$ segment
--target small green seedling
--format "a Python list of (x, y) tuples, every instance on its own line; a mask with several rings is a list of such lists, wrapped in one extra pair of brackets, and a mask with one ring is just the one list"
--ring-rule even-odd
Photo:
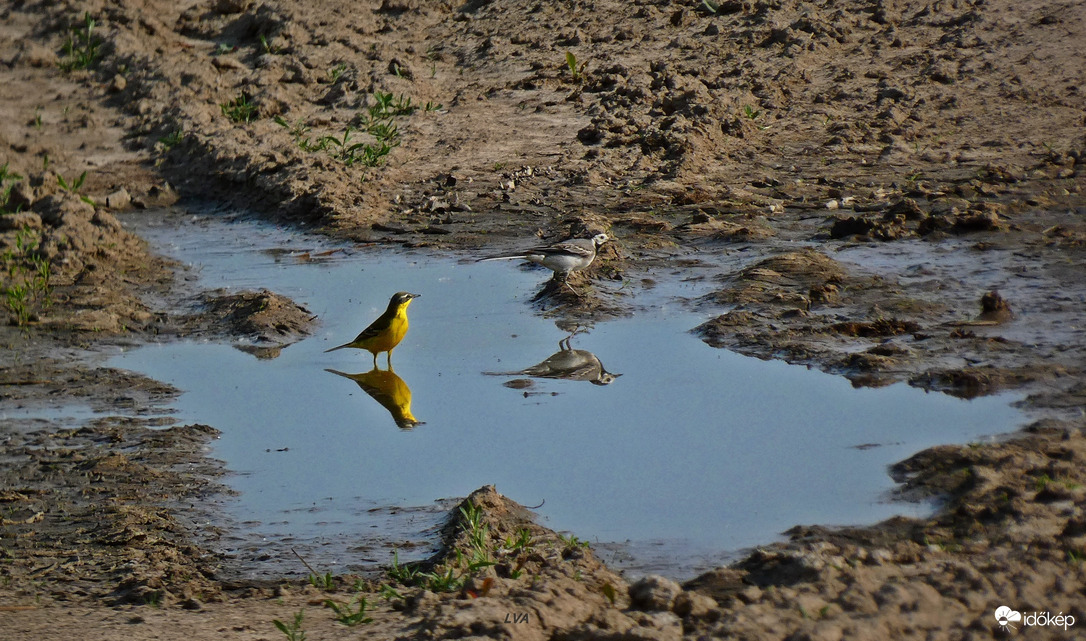
[(302, 624), (304, 616), (304, 611), (300, 610), (294, 616), (293, 620), (289, 625), (277, 619), (273, 620), (275, 627), (285, 634), (288, 641), (305, 641), (306, 637), (304, 630), (302, 628)]
[(62, 70), (69, 72), (75, 70), (89, 69), (95, 64), (100, 54), (101, 40), (94, 35), (95, 20), (91, 18), (89, 12), (85, 12), (83, 29), (70, 29), (67, 40), (63, 48), (64, 56), (60, 61), (59, 65)]
[(567, 51), (565, 55), (565, 60), (573, 81), (578, 84), (582, 82), (584, 78), (584, 72), (588, 62), (578, 64), (578, 60), (573, 52)]
[(222, 113), (235, 122), (239, 122), (248, 123), (254, 120), (258, 114), (258, 109), (250, 101), (250, 96), (243, 92), (232, 100), (225, 103), (220, 104)]
[(347, 63), (339, 63), (333, 67), (328, 70), (327, 74), (330, 80), (333, 84), (337, 81), (348, 68)]
[(0, 262), (8, 276), (6, 284), (0, 289), (5, 305), (14, 316), (16, 324), (21, 327), (28, 325), (36, 311), (51, 305), (51, 270), (49, 262), (38, 251), (41, 238), (38, 232), (25, 224), (16, 234), (14, 251), (10, 249), (0, 254)]
[(9, 171), (9, 163), (4, 163), (0, 168), (0, 213), (8, 213), (8, 204), (10, 200), (11, 193), (17, 183), (23, 179), (23, 176), (15, 172)]
[(260, 34), (259, 39), (261, 46), (262, 52), (266, 54), (278, 55), (280, 51), (279, 47), (270, 43), (270, 42), (264, 34)]
[(386, 601), (390, 601), (394, 599), (404, 599), (404, 595), (388, 584), (383, 584), (379, 590), (380, 594)]
[(322, 575), (311, 573), (308, 577), (309, 583), (315, 587), (324, 590), (333, 590), (335, 587), (335, 580), (333, 575), (329, 572)]
[(179, 145), (183, 142), (185, 135), (182, 128), (178, 128), (163, 136), (158, 139), (158, 141), (164, 148), (167, 151)]
[(417, 567), (413, 565), (401, 564), (398, 559), (398, 550), (394, 550), (394, 556), (392, 565), (386, 573), (390, 578), (404, 585), (413, 585), (416, 583), (420, 573)]
[(61, 188), (71, 193), (75, 193), (82, 187), (87, 175), (87, 171), (84, 171), (76, 180), (69, 184), (62, 176), (63, 175), (57, 174), (57, 180)]
[(352, 609), (351, 603), (344, 604), (342, 605), (330, 599), (324, 601), (325, 605), (333, 610), (336, 615), (336, 621), (346, 626), (351, 627), (361, 624), (369, 623), (374, 620), (370, 617), (366, 616), (366, 610), (367, 604), (366, 599), (362, 597), (358, 597), (355, 602), (357, 609)]

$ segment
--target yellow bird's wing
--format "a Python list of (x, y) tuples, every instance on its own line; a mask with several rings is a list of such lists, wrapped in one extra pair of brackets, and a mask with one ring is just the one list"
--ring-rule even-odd
[(388, 329), (392, 321), (392, 317), (387, 317), (386, 315), (382, 315), (361, 332), (351, 343), (357, 343), (368, 339), (372, 339)]
[(389, 328), (394, 317), (385, 313), (367, 327), (350, 342), (325, 350), (326, 353), (340, 349), (350, 347), (365, 349), (367, 342), (371, 341), (379, 336)]

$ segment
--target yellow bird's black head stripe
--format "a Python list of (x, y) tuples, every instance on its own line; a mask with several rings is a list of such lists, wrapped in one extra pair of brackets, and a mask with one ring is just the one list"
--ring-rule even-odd
[(394, 308), (407, 305), (415, 298), (421, 297), (420, 295), (401, 291), (392, 296), (389, 307)]

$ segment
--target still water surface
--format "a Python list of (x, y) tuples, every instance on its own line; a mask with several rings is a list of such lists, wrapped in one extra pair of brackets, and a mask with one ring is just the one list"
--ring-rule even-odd
[[(933, 444), (979, 440), (1014, 429), (1021, 419), (1006, 396), (967, 401), (899, 385), (878, 389), (855, 389), (843, 378), (709, 347), (688, 331), (705, 320), (682, 302), (705, 292), (664, 274), (652, 290), (622, 290), (643, 308), (631, 318), (598, 323), (572, 338), (571, 347), (593, 353), (608, 372), (622, 374), (607, 386), (580, 380), (533, 379), (533, 387), (515, 390), (502, 384), (520, 376), (494, 376), (485, 372), (522, 370), (548, 359), (567, 335), (529, 303), (550, 272), (520, 269), (515, 262), (478, 263), (377, 248), (351, 248), (314, 261), (315, 254), (341, 247), (331, 241), (253, 221), (192, 216), (164, 225), (145, 215), (126, 220), (160, 252), (194, 266), (201, 288), (267, 289), (289, 296), (321, 318), (314, 335), (283, 350), (276, 359), (259, 359), (228, 344), (189, 342), (145, 346), (116, 355), (108, 365), (141, 372), (185, 390), (175, 406), (177, 420), (210, 424), (223, 431), (212, 452), (233, 472), (227, 482), (241, 493), (226, 509), (259, 540), (260, 558), (288, 560), (291, 546), (306, 548), (308, 557), (352, 570), (389, 562), (392, 547), (407, 540), (425, 543), (439, 510), (415, 509), (489, 485), (524, 505), (537, 505), (541, 523), (597, 544), (606, 560), (639, 572), (660, 571), (682, 579), (746, 547), (771, 542), (795, 523), (861, 524), (898, 514), (923, 515), (930, 507), (890, 501), (887, 466)], [(365, 374), (373, 364), (369, 352), (323, 350), (347, 341), (383, 311), (391, 294), (402, 289), (422, 295), (410, 308), (411, 329), (392, 357), (395, 375), (411, 392), (410, 413), (422, 423), (408, 429), (354, 381), (326, 370)], [(385, 544), (361, 549), (361, 532)]]

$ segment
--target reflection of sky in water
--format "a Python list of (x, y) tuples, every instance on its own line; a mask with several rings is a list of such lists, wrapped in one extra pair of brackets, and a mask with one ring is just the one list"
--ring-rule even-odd
[[(238, 518), (296, 538), (334, 536), (372, 526), (363, 504), (423, 505), (489, 484), (521, 504), (538, 505), (542, 523), (595, 542), (632, 540), (631, 551), (657, 542), (655, 555), (674, 553), (676, 572), (691, 559), (767, 542), (798, 523), (849, 524), (920, 512), (919, 506), (886, 502), (888, 465), (932, 444), (969, 441), (1013, 429), (1019, 417), (1002, 397), (965, 401), (900, 385), (879, 389), (853, 389), (847, 380), (779, 362), (757, 360), (707, 346), (687, 331), (704, 320), (666, 298), (701, 293), (662, 277), (655, 290), (634, 294), (651, 307), (632, 318), (601, 323), (572, 340), (573, 347), (594, 352), (608, 370), (623, 375), (608, 387), (573, 381), (537, 379), (530, 390), (509, 389), (483, 371), (523, 370), (556, 352), (563, 333), (526, 303), (550, 272), (521, 270), (509, 263), (459, 263), (406, 254), (356, 252), (352, 257), (307, 264), (260, 250), (293, 246), (318, 250), (327, 242), (246, 222), (205, 230), (188, 225), (183, 233), (140, 229), (164, 252), (201, 265), (200, 284), (207, 287), (267, 288), (290, 296), (322, 318), (314, 336), (288, 348), (277, 359), (261, 360), (226, 345), (195, 343), (145, 346), (112, 359), (109, 365), (140, 371), (186, 391), (176, 404), (182, 420), (211, 424), (224, 432), (213, 452), (239, 474), (229, 480), (243, 495), (233, 508)], [(411, 305), (411, 330), (393, 357), (395, 372), (411, 387), (413, 415), (426, 424), (399, 430), (388, 412), (349, 379), (324, 371), (365, 372), (372, 366), (369, 352), (323, 350), (350, 339), (382, 311), (392, 293), (401, 289), (423, 295)]]

